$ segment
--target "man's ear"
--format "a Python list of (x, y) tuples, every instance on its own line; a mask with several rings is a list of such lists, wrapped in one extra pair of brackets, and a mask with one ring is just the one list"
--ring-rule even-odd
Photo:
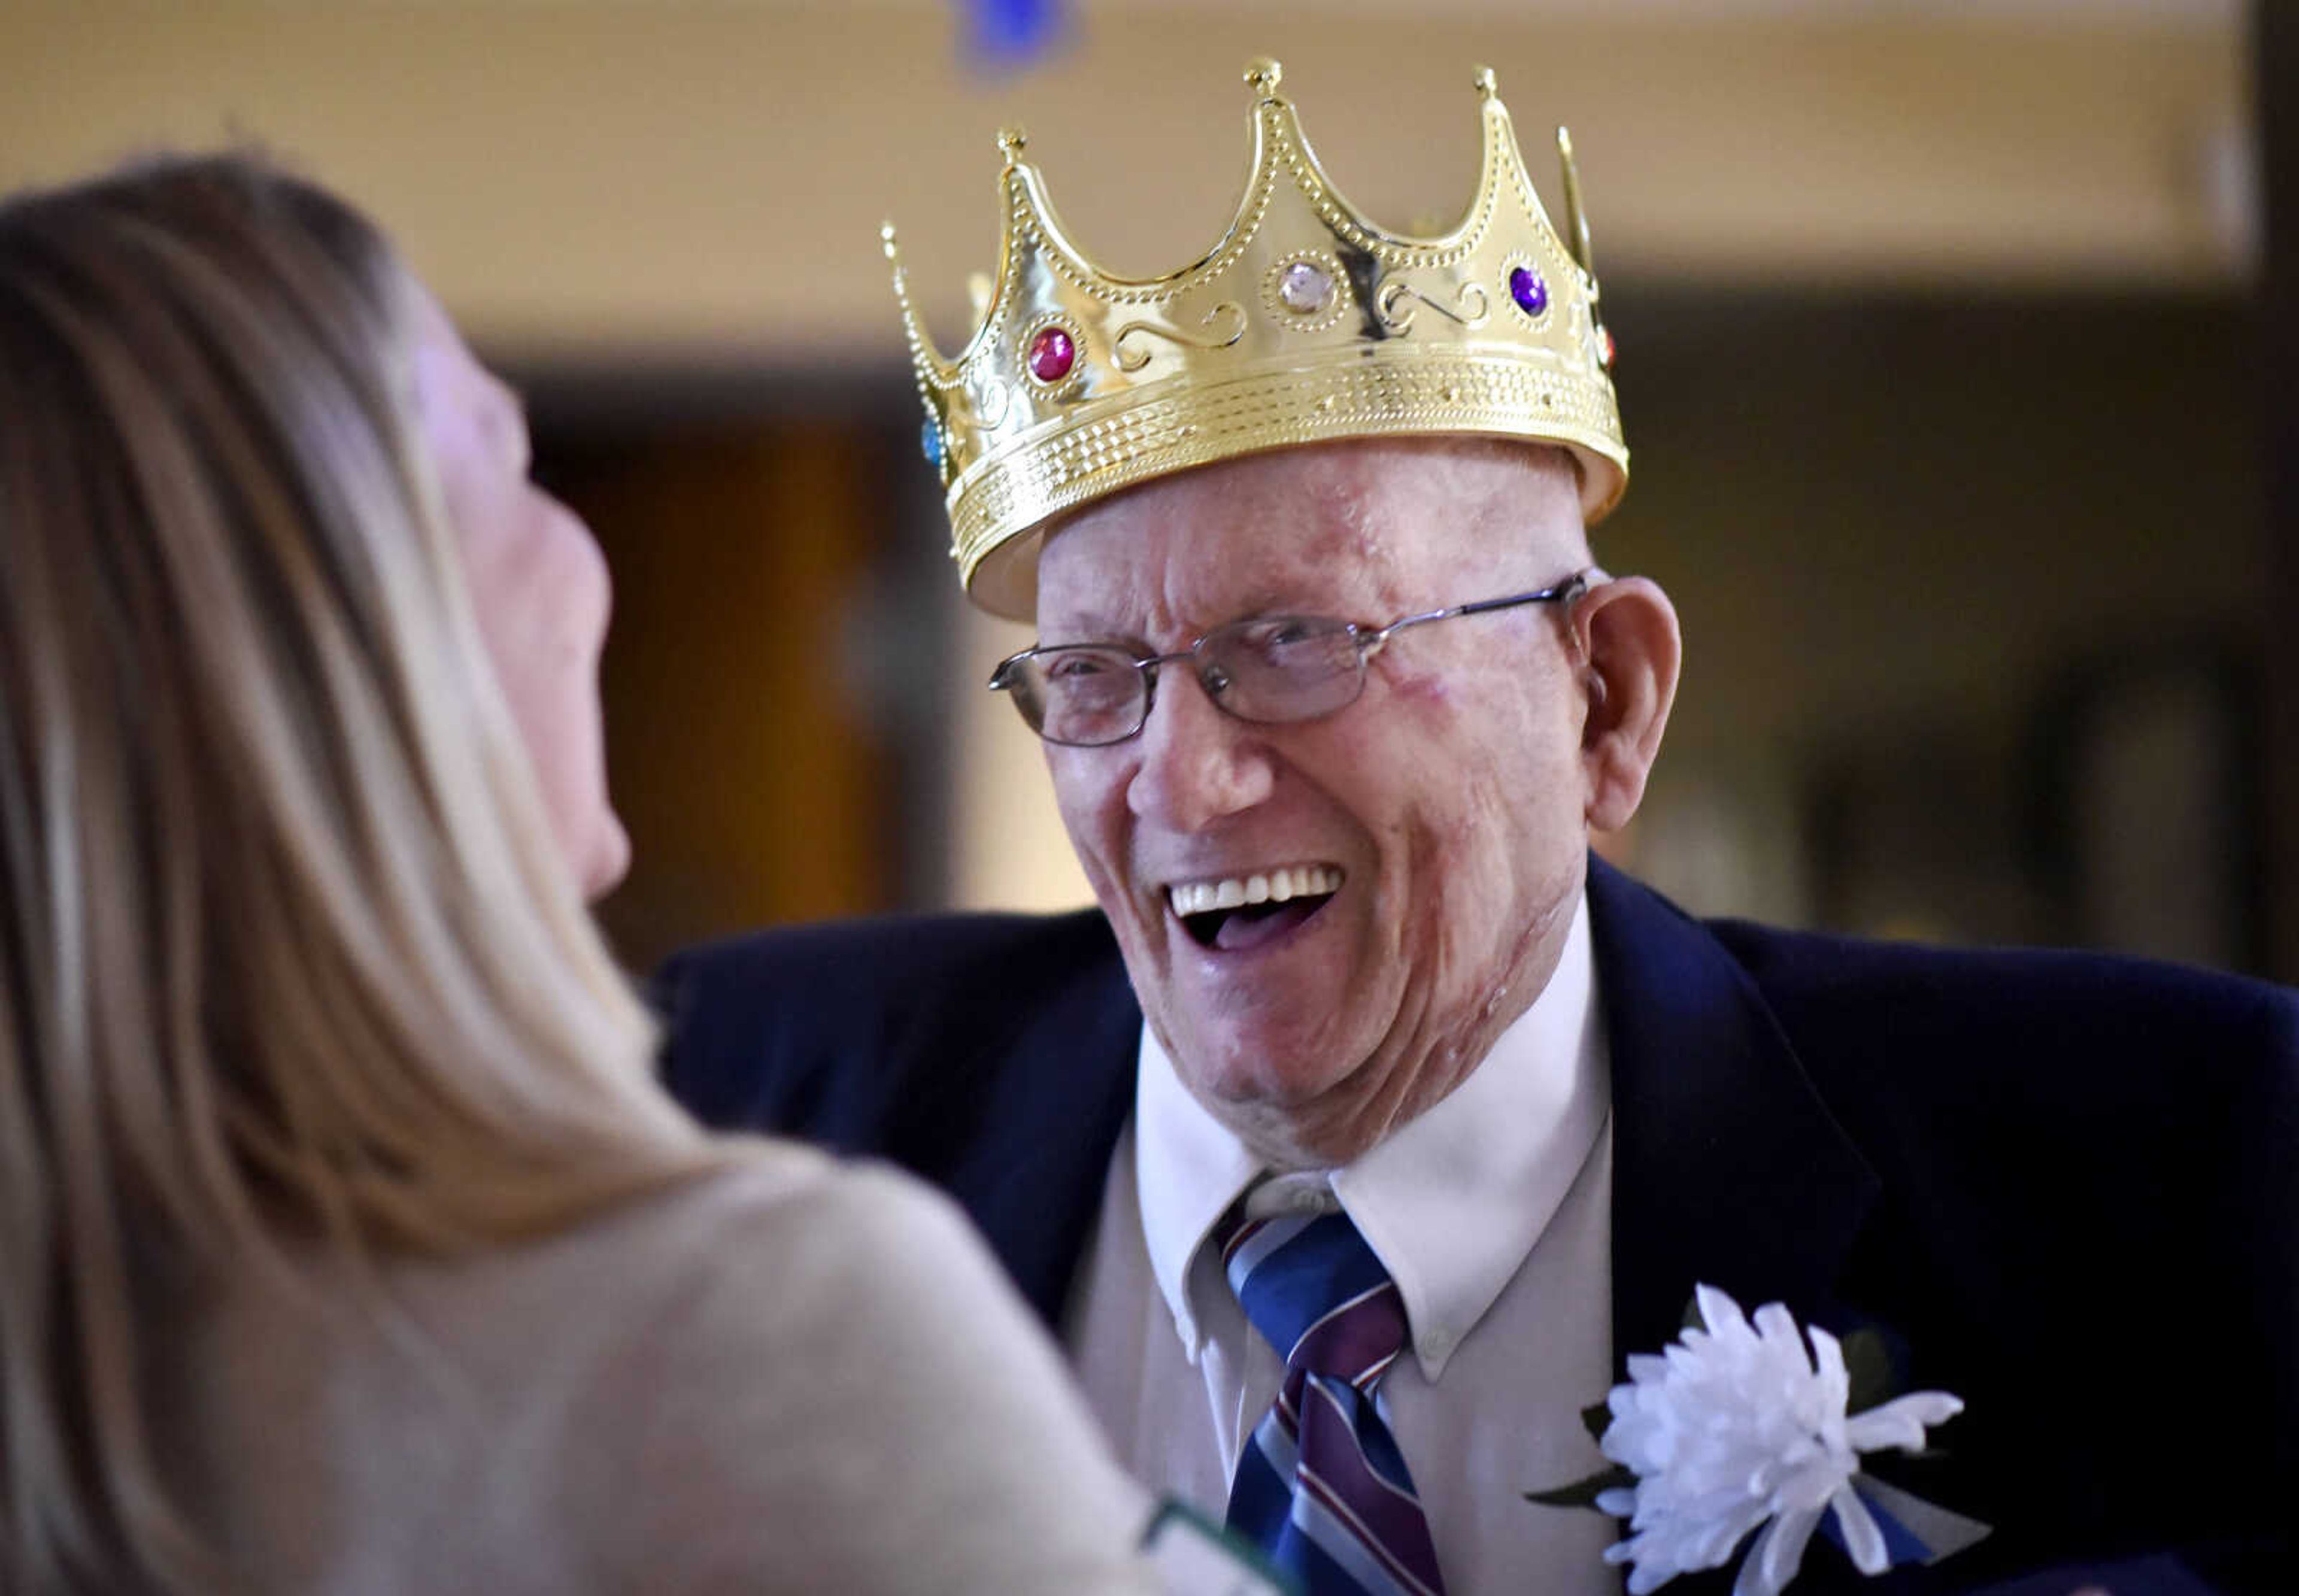
[(1623, 826), (1636, 811), (1658, 750), (1679, 678), (1682, 644), (1676, 614), (1665, 594), (1647, 578), (1602, 579), (1573, 605), (1570, 622), (1578, 653), (1587, 706), (1582, 735), (1586, 823), (1594, 829), (1613, 830)]

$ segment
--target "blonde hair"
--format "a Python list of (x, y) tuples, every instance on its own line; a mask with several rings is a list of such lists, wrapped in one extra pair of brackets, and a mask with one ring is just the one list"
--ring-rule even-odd
[(652, 1030), (583, 908), (485, 655), (415, 415), (411, 283), (372, 225), (332, 195), (249, 156), (166, 161), (0, 204), (0, 1587), (11, 1592), (195, 1586), (200, 1552), (160, 1484), (137, 1369), (156, 1339), (151, 1281), (226, 1276), (303, 1237), (363, 1252), (444, 1253), (543, 1234), (726, 1159), (652, 1084)]

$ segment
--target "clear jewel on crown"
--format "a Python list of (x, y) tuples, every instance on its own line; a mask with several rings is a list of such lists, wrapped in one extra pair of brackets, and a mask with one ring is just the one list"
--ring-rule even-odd
[(1527, 438), (1566, 446), (1581, 466), (1584, 511), (1591, 522), (1608, 511), (1625, 486), (1627, 466), (1570, 138), (1558, 129), (1567, 229), (1555, 229), (1530, 180), (1490, 71), (1476, 72), (1483, 129), (1483, 170), (1463, 220), (1435, 237), (1390, 233), (1363, 217), (1335, 190), (1304, 137), (1274, 61), (1251, 66), (1253, 171), (1231, 227), (1202, 258), (1161, 278), (1125, 279), (1096, 267), (1062, 229), (1019, 131), (1001, 133), (1004, 236), (1000, 266), (966, 348), (947, 358), (928, 339), (910, 297), (891, 226), (884, 233), (952, 525), (952, 552), (972, 597), (992, 612), (1027, 619), (1034, 604), (1035, 550), (1047, 524), (1069, 510), (1159, 475), (1263, 449), (1343, 438), (1467, 434)]
[(1305, 315), (1315, 314), (1325, 309), (1332, 301), (1333, 284), (1330, 274), (1313, 262), (1295, 261), (1285, 267), (1280, 278), (1279, 296), (1289, 309)]

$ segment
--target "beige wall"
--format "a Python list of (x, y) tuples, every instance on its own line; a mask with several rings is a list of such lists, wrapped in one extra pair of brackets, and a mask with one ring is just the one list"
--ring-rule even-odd
[[(1024, 76), (994, 77), (965, 65), (950, 4), (702, 0), (138, 4), (0, 0), (0, 185), (65, 176), (151, 145), (259, 137), (368, 202), (493, 350), (531, 359), (751, 362), (762, 368), (893, 370), (902, 357), (876, 229), (898, 219), (917, 287), (946, 344), (964, 335), (964, 274), (995, 259), (993, 129), (1020, 120), (1074, 232), (1117, 267), (1147, 272), (1175, 266), (1219, 232), (1243, 174), (1246, 58), (1276, 53), (1328, 167), (1364, 209), (1395, 226), (1438, 220), (1465, 202), (1475, 157), (1471, 63), (1493, 64), (1530, 145), (1556, 121), (1573, 126), (1606, 275), (1641, 283), (2141, 285), (2224, 293), (2245, 270), (2244, 51), (2235, 6), (1996, 0), (1994, 21), (1929, 21), (1913, 4), (1447, 0), (1428, 7), (1144, 0), (1080, 6), (1075, 42)], [(1959, 702), (2028, 668), (2032, 641), (2090, 636), (2115, 608), (2075, 588), (2045, 626), (2018, 597), (1976, 605), (1933, 594), (1938, 645), (1860, 650), (1905, 619), (1906, 598), (1859, 579), (1795, 607), (1830, 624), (1788, 640), (1751, 572), (1787, 570), (1820, 583), (1858, 560), (1829, 529), (1867, 515), (1847, 489), (1807, 495), (1838, 518), (1790, 528), (1735, 524), (1711, 490), (1746, 468), (1746, 438), (1695, 416), (1678, 433), (1707, 445), (1640, 454), (1640, 489), (1612, 536), (1622, 557), (1663, 574), (1697, 612), (1700, 661), (1728, 660), (1757, 686), (1731, 702), (1705, 681), (1688, 689), (1670, 768), (1697, 771), (1782, 727), (1853, 720), (1920, 679)], [(1055, 828), (1035, 747), (1001, 703), (971, 689), (959, 694), (953, 888), (962, 903), (1080, 902), (1084, 889)], [(2158, 571), (2170, 546), (2135, 543), (2115, 561), (2087, 558), (2082, 525), (2022, 526), (2007, 547), (2029, 565)], [(2170, 591), (2217, 602), (2249, 578), (2230, 511)], [(1019, 634), (976, 622), (950, 667), (967, 689)], [(1968, 570), (2005, 557), (1993, 520), (1956, 520)], [(1660, 421), (1648, 387), (1632, 394), (1631, 417)], [(1775, 425), (1822, 426), (1821, 420), (1788, 406)]]
[(1081, 6), (1076, 44), (1024, 77), (1001, 79), (963, 65), (954, 6), (935, 3), (393, 3), (156, 4), (104, 0), (13, 0), (0, 7), (0, 183), (60, 176), (145, 146), (248, 134), (276, 144), (371, 204), (482, 335), (533, 352), (675, 345), (780, 359), (894, 358), (898, 345), (875, 233), (894, 215), (946, 341), (961, 334), (964, 272), (992, 262), (993, 128), (1020, 119), (1075, 231), (1117, 265), (1164, 270), (1216, 236), (1243, 173), (1244, 60), (1278, 54), (1327, 164), (1365, 210), (1397, 225), (1458, 208), (1473, 177), (1473, 62), (1493, 64), (1529, 140), (1559, 120), (1575, 127), (1604, 265), (1633, 272), (1807, 278), (2008, 276), (2217, 279), (2235, 269), (2225, 187), (2242, 163), (2242, 37), (2222, 7), (1999, 4), (2000, 21), (1956, 23), (1873, 5), (1440, 4), (1427, 8), (1141, 1)]

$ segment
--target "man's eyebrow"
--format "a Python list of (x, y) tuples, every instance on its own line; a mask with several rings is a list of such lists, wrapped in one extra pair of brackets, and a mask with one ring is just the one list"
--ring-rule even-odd
[(1335, 613), (1332, 605), (1301, 602), (1274, 588), (1264, 588), (1249, 591), (1236, 607), (1235, 612), (1218, 625), (1283, 615), (1326, 615)]
[[(1184, 644), (1224, 626), (1281, 616), (1316, 616), (1344, 619), (1356, 619), (1333, 608), (1285, 598), (1277, 589), (1254, 589), (1232, 611), (1187, 634), (1180, 640)], [(1048, 631), (1042, 634), (1041, 644), (1119, 643), (1149, 653), (1157, 652), (1146, 636), (1100, 612), (1087, 612), (1060, 629), (1060, 637)]]
[(1107, 644), (1115, 644), (1142, 652), (1150, 652), (1146, 639), (1102, 616), (1091, 615), (1057, 628), (1041, 628), (1040, 646)]

